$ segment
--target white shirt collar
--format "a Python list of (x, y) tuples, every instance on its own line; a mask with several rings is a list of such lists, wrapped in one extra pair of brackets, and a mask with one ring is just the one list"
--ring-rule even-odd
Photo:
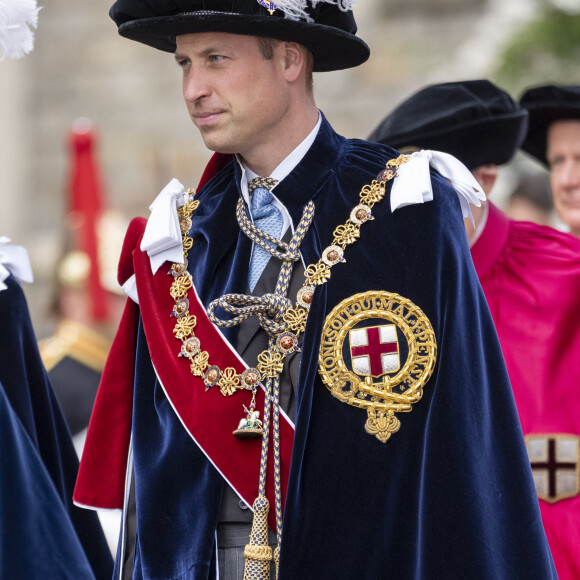
[[(319, 111), (317, 124), (304, 140), (277, 166), (269, 177), (279, 182), (289, 175), (300, 162), (306, 154), (312, 145), (317, 135), (321, 125), (322, 117)], [(236, 159), (240, 166), (242, 171), (241, 184), (240, 182), (242, 197), (246, 204), (250, 205), (249, 197), (248, 182), (259, 176), (245, 165), (237, 155)], [(286, 208), (275, 195), (275, 185), (271, 190), (274, 196), (274, 204), (282, 213), (284, 220), (282, 231), (282, 236), (292, 224), (289, 214)]]

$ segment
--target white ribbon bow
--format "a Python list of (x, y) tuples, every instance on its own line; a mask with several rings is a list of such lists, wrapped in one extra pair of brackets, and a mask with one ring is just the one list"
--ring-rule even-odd
[[(153, 274), (157, 272), (165, 261), (184, 264), (185, 260), (183, 251), (182, 238), (177, 209), (188, 201), (189, 197), (184, 187), (175, 177), (164, 188), (149, 207), (151, 214), (148, 220), (140, 246), (141, 250), (148, 253)], [(133, 274), (122, 286), (123, 291), (135, 302), (139, 304), (135, 275)]]
[(146, 251), (150, 258), (152, 271), (154, 275), (165, 261), (184, 264), (184, 258), (181, 231), (176, 209), (188, 201), (188, 195), (184, 187), (175, 177), (168, 184), (159, 194), (149, 208), (151, 213), (147, 223), (140, 247), (142, 251)]
[(1, 235), (0, 240), (0, 291), (4, 290), (8, 287), (4, 282), (11, 274), (20, 282), (33, 283), (33, 275), (28, 255), (26, 249), (20, 246), (7, 246), (11, 240), (7, 237)]
[(468, 217), (474, 222), (470, 207), (470, 203), (479, 207), (486, 197), (481, 187), (467, 167), (452, 155), (443, 152), (428, 150), (422, 150), (412, 154), (410, 160), (400, 166), (397, 171), (397, 176), (394, 180), (391, 192), (391, 211), (393, 212), (400, 207), (432, 201), (433, 193), (429, 167), (431, 166), (450, 182), (457, 193), (464, 218)]

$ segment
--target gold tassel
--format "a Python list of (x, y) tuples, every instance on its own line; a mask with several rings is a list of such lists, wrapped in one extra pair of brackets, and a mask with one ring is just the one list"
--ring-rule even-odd
[(250, 539), (244, 550), (245, 564), (243, 580), (270, 580), (270, 565), (272, 558), (272, 549), (269, 545), (268, 538), (268, 522), (269, 502), (265, 496), (259, 495), (253, 503), (254, 514)]

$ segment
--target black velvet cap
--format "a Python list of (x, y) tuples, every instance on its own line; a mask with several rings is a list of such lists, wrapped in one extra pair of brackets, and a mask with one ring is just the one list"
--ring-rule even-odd
[(383, 143), (398, 149), (409, 146), (442, 151), (454, 155), (470, 169), (489, 164), (503, 164), (510, 160), (523, 140), (527, 127), (527, 111), (521, 107), (504, 91), (487, 80), (474, 80), (431, 85), (417, 92), (394, 109), (370, 135), (369, 140)]
[(110, 9), (110, 15), (117, 25), (121, 35), (167, 52), (176, 52), (176, 35), (200, 32), (226, 32), (273, 38), (278, 40), (296, 42), (308, 48), (314, 54), (314, 72), (344, 69), (357, 66), (368, 59), (370, 51), (365, 42), (355, 36), (357, 28), (352, 11), (339, 9), (337, 5), (323, 0), (315, 3), (315, 9), (309, 1), (306, 13), (309, 20), (288, 18), (282, 10), (276, 8), (271, 15), (267, 7), (273, 8), (276, 3), (263, 0), (117, 0)]
[(548, 129), (554, 121), (572, 119), (580, 120), (580, 86), (562, 86), (548, 85), (531, 88), (524, 92), (519, 102), (529, 113), (529, 126), (527, 134), (522, 146), (524, 150), (544, 164), (548, 165), (546, 154)]

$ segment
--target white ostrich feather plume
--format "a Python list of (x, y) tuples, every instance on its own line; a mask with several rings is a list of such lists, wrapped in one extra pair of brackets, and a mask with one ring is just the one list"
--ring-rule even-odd
[(279, 9), (284, 12), (286, 17), (293, 20), (301, 20), (312, 21), (312, 18), (308, 15), (307, 10), (310, 4), (314, 8), (321, 3), (326, 3), (335, 5), (341, 10), (346, 12), (352, 10), (352, 6), (358, 2), (358, 0), (273, 0), (273, 4)]
[(32, 51), (34, 42), (34, 34), (33, 30), (37, 27), (39, 7), (37, 5), (36, 0), (0, 0), (0, 60), (7, 58), (19, 58)]

